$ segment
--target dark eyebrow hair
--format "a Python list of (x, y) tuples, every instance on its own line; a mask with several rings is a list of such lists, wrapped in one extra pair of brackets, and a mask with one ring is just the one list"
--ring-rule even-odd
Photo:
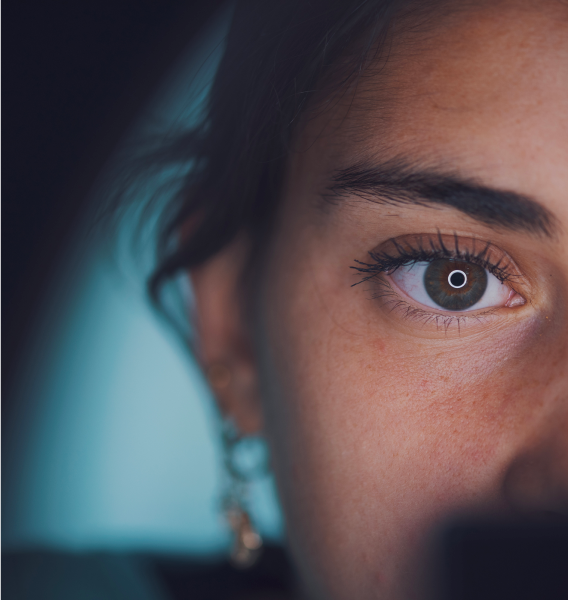
[(334, 204), (336, 199), (351, 195), (376, 203), (393, 204), (411, 204), (424, 206), (439, 205), (452, 207), (485, 224), (507, 229), (545, 235), (551, 237), (555, 229), (556, 220), (553, 214), (535, 200), (515, 192), (491, 188), (472, 180), (463, 179), (455, 175), (413, 168), (405, 163), (393, 162), (380, 165), (372, 165), (361, 163), (333, 172), (332, 182), (323, 197)]

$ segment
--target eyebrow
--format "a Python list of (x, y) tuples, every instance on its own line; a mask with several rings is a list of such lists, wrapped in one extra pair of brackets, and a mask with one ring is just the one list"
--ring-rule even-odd
[(396, 205), (407, 204), (423, 206), (441, 205), (456, 209), (480, 222), (490, 226), (552, 237), (556, 223), (554, 215), (534, 199), (515, 192), (487, 187), (473, 180), (463, 179), (455, 175), (441, 173), (434, 170), (419, 170), (401, 162), (373, 165), (363, 162), (334, 172), (325, 199), (334, 203), (336, 199), (354, 196), (374, 203)]

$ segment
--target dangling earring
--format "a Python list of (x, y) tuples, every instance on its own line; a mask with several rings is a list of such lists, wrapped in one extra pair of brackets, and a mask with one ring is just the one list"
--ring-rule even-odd
[[(226, 487), (223, 499), (223, 511), (234, 536), (233, 545), (230, 556), (231, 562), (238, 568), (247, 568), (255, 564), (262, 552), (263, 541), (252, 522), (248, 508), (250, 481), (266, 471), (266, 460), (260, 460), (265, 464), (259, 469), (258, 465), (250, 465), (251, 444), (255, 442), (254, 438), (241, 436), (231, 419), (226, 419), (223, 424), (222, 431), (222, 439), (224, 451), (224, 460), (227, 478)], [(213, 390), (218, 392), (228, 387), (232, 380), (232, 374), (229, 368), (221, 363), (215, 363), (207, 369), (207, 377)]]
[(250, 465), (250, 455), (255, 443), (254, 438), (240, 436), (232, 421), (228, 420), (224, 422), (222, 435), (225, 452), (225, 463), (228, 480), (223, 502), (223, 508), (227, 521), (233, 532), (234, 536), (233, 545), (230, 556), (231, 561), (237, 568), (248, 568), (255, 564), (262, 552), (263, 540), (253, 524), (248, 506), (250, 481), (266, 470), (264, 466)]
[(230, 555), (231, 562), (238, 568), (246, 568), (250, 567), (256, 563), (262, 552), (263, 541), (259, 534), (252, 525), (249, 514), (240, 506), (233, 504), (227, 504), (225, 508), (225, 515), (234, 535), (234, 540)]

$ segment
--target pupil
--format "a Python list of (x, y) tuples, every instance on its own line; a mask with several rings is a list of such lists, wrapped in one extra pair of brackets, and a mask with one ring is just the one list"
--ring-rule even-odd
[(463, 287), (466, 282), (466, 277), (464, 273), (460, 271), (454, 271), (450, 276), (449, 281), (452, 286), (456, 288), (458, 288)]

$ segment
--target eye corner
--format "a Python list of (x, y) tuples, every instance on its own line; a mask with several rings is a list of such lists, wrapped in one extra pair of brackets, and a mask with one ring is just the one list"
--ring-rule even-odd
[(510, 292), (504, 307), (509, 308), (514, 308), (523, 306), (527, 304), (527, 299), (515, 290), (510, 287)]

